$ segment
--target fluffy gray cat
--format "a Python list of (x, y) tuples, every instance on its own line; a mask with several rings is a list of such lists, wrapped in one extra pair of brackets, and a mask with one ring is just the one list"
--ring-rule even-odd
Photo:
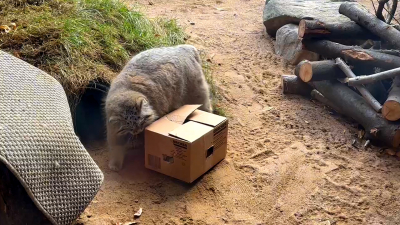
[(196, 48), (190, 45), (181, 45), (173, 47), (156, 48), (142, 52), (132, 58), (117, 77), (113, 81), (107, 96), (105, 106), (107, 121), (107, 138), (110, 154), (110, 158), (109, 165), (110, 169), (117, 171), (122, 168), (125, 155), (129, 150), (139, 150), (143, 149), (144, 139), (144, 129), (149, 125), (159, 118), (180, 107), (187, 104), (202, 104), (201, 110), (211, 112), (211, 108), (208, 84), (207, 84), (202, 70), (200, 58)]

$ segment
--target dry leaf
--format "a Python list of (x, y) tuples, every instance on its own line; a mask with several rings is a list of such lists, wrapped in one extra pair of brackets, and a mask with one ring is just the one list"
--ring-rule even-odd
[(15, 23), (10, 23), (10, 25), (12, 28), (12, 30), (16, 30), (17, 27)]
[(134, 215), (134, 217), (140, 217), (142, 213), (142, 212), (143, 211), (141, 207)]
[(9, 32), (11, 29), (9, 26), (5, 25), (1, 25), (0, 28), (0, 32), (2, 32), (9, 33)]

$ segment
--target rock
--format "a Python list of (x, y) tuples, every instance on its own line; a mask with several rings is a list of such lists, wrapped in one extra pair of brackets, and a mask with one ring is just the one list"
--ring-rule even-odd
[(298, 24), (301, 19), (312, 19), (319, 20), (326, 23), (334, 23), (350, 21), (351, 20), (341, 14), (340, 15), (338, 11), (340, 4), (345, 1), (325, 0), (266, 0), (263, 15), (263, 22), (269, 35), (274, 36), (279, 28), (287, 24), (291, 23)]
[(315, 61), (319, 59), (319, 55), (313, 52), (307, 50), (303, 50), (301, 39), (298, 38), (298, 26), (293, 24), (288, 24), (278, 29), (276, 33), (275, 52), (276, 54), (281, 56), (291, 64), (296, 66), (300, 61), (304, 60)]

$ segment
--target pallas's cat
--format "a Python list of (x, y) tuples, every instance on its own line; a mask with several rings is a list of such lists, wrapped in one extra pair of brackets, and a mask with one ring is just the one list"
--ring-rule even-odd
[(110, 155), (109, 165), (110, 169), (117, 171), (122, 168), (126, 153), (137, 150), (142, 150), (144, 146), (144, 129), (157, 119), (186, 104), (202, 104), (201, 110), (211, 112), (209, 89), (202, 71), (200, 58), (197, 49), (190, 45), (179, 45), (174, 47), (167, 47), (151, 49), (140, 53), (132, 58), (127, 64), (119, 75), (114, 79), (112, 83), (106, 99), (105, 109), (107, 120), (107, 138)]

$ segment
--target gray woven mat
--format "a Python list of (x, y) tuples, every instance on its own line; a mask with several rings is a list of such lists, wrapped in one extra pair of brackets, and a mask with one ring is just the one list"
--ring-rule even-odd
[(6, 53), (0, 51), (0, 163), (4, 163), (20, 181), (35, 204), (49, 219), (53, 224), (70, 224), (81, 214), (97, 193), (103, 180), (103, 174), (74, 133), (70, 111), (65, 92), (62, 87), (55, 79), (33, 66)]

